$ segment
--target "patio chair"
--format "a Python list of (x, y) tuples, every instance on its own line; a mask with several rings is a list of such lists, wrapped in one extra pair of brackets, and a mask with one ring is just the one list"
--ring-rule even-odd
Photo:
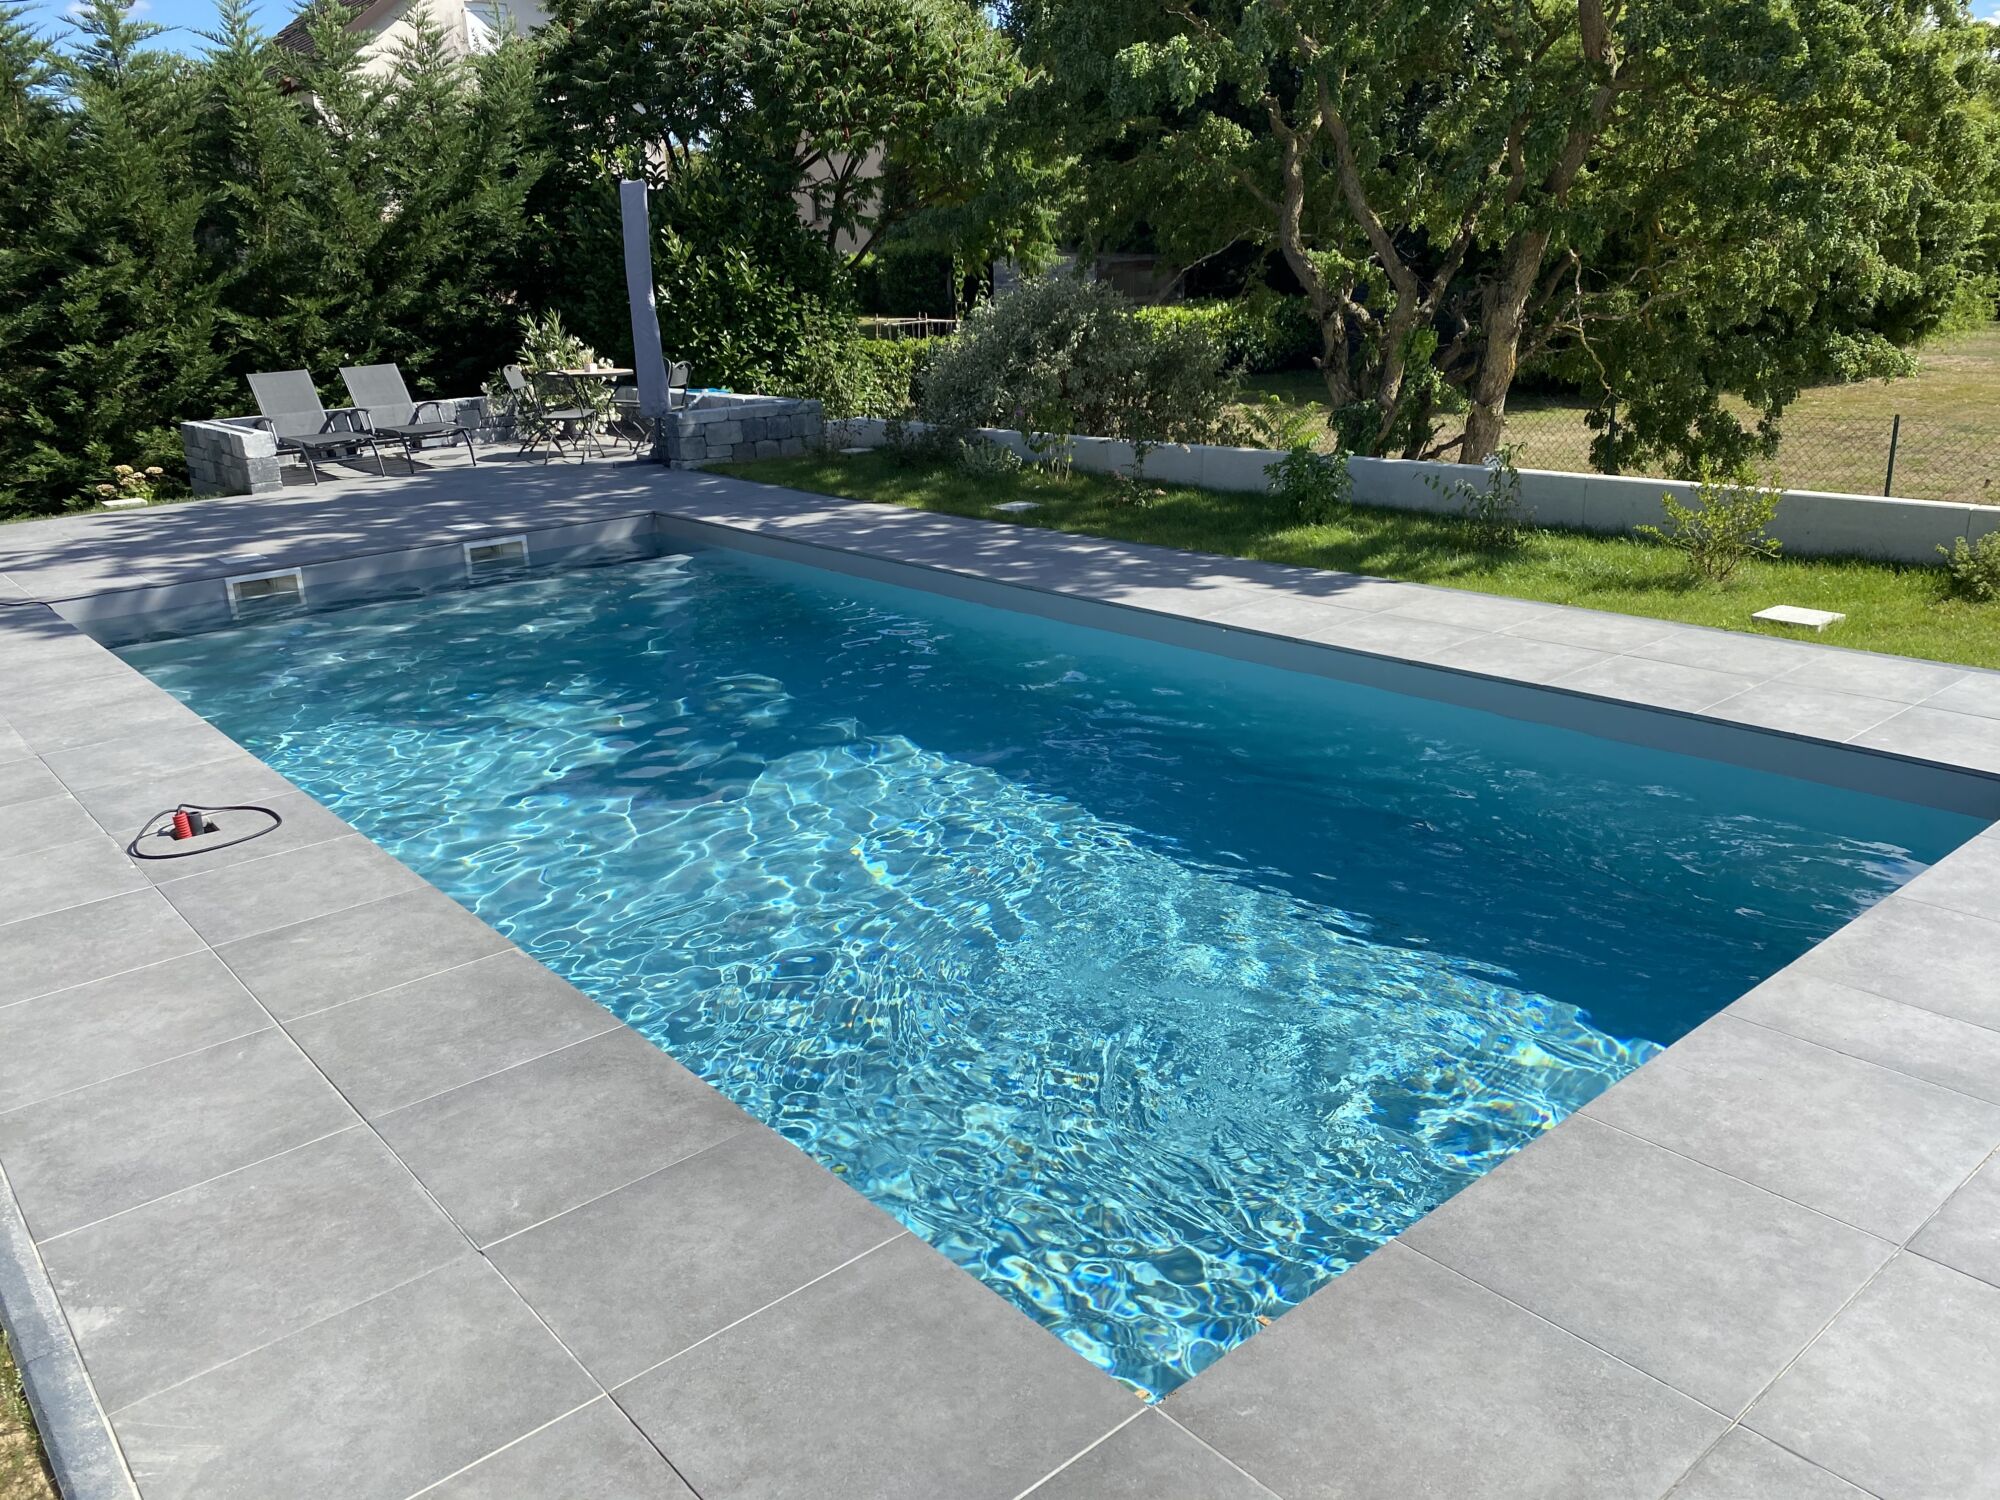
[[(365, 425), (378, 436), (401, 441), (408, 462), (414, 465), (415, 450), (428, 440), (443, 439), (447, 447), (463, 442), (474, 467), (478, 463), (470, 429), (462, 423), (445, 419), (446, 406), (437, 400), (413, 401), (397, 364), (391, 363), (341, 368), (341, 376), (354, 407), (362, 412)], [(432, 420), (425, 420), (426, 409), (432, 414)]]
[[(586, 446), (594, 448), (601, 456), (605, 452), (591, 430), (597, 415), (581, 404), (551, 405), (518, 363), (504, 367), (503, 375), (516, 403), (515, 419), (517, 436), (522, 439), (520, 451), (524, 455), (536, 446), (544, 444), (554, 452), (562, 452), (567, 442), (575, 445), (579, 462), (583, 459)], [(552, 452), (544, 452), (545, 464)]]
[[(646, 420), (640, 408), (640, 393), (636, 384), (618, 386), (612, 391), (613, 415), (609, 430), (611, 435), (630, 442), (635, 457), (652, 437), (652, 424)], [(686, 361), (678, 361), (666, 365), (666, 412), (677, 410), (675, 396), (679, 392), (679, 408), (685, 408), (693, 404), (687, 391), (692, 368)]]
[(252, 373), (247, 378), (261, 414), (252, 421), (275, 435), (280, 454), (293, 453), (303, 458), (315, 485), (319, 482), (318, 462), (355, 455), (364, 450), (374, 454), (379, 474), (386, 475), (376, 436), (367, 429), (360, 413), (351, 408), (325, 409), (309, 373), (304, 370)]

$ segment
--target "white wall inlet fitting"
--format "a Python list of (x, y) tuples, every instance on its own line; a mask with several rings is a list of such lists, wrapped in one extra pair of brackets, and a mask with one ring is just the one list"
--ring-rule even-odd
[(232, 615), (239, 619), (303, 605), (305, 594), (302, 570), (293, 568), (257, 574), (235, 576), (224, 580)]
[(529, 554), (525, 536), (490, 538), (463, 544), (463, 553), (468, 576), (475, 577), (484, 572), (503, 569), (510, 570), (527, 566)]
[(1790, 605), (1778, 605), (1756, 612), (1752, 617), (1755, 621), (1805, 627), (1819, 632), (1846, 618), (1845, 614)]

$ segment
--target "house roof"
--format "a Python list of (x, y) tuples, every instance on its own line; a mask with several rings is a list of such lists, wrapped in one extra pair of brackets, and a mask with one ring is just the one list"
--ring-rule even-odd
[[(275, 35), (274, 41), (282, 48), (304, 56), (311, 56), (315, 51), (307, 22), (308, 11), (302, 9), (298, 15)], [(348, 12), (350, 22), (373, 4), (375, 0), (334, 0)]]

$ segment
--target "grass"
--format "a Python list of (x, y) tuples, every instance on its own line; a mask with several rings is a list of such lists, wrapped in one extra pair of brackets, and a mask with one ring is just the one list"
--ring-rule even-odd
[(1778, 602), (1835, 610), (1849, 618), (1811, 639), (1857, 648), (1987, 667), (2000, 667), (2000, 606), (1949, 598), (1943, 571), (1845, 560), (1799, 559), (1748, 562), (1725, 587), (1695, 582), (1677, 551), (1636, 540), (1541, 530), (1514, 552), (1499, 554), (1479, 550), (1454, 518), (1358, 507), (1331, 525), (1302, 525), (1271, 497), (1130, 484), (1095, 475), (1058, 476), (1037, 468), (997, 477), (906, 467), (880, 453), (809, 456), (722, 467), (721, 472), (796, 489), (993, 520), (995, 504), (1026, 498), (1042, 508), (1019, 517), (1018, 524), (1274, 562), (1348, 571), (1761, 634), (1790, 635), (1784, 628), (1752, 625), (1750, 613)]
[(45, 1463), (22, 1386), (4, 1335), (0, 1335), (0, 1500), (56, 1500), (56, 1492)]
[[(1892, 421), (1901, 415), (1894, 492), (1909, 498), (2000, 504), (2000, 449), (1991, 438), (2000, 421), (2000, 323), (1938, 340), (1918, 351), (1918, 371), (1908, 377), (1809, 388), (1786, 410), (1774, 472), (1788, 487), (1871, 494), (1883, 491)], [(1510, 399), (1504, 440), (1519, 445), (1518, 462), (1524, 467), (1588, 470), (1591, 433), (1583, 421), (1584, 405), (1571, 397), (1519, 394)], [(1252, 404), (1274, 396), (1290, 409), (1323, 410), (1326, 390), (1317, 371), (1298, 371), (1248, 377), (1244, 393)]]

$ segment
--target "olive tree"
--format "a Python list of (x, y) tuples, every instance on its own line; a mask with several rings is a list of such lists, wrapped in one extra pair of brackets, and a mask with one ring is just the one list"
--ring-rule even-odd
[(1985, 266), (1981, 238), (1994, 194), (1984, 37), (1949, 3), (1760, 0), (1118, 0), (1015, 0), (1006, 21), (1038, 77), (1029, 106), (1076, 161), (1081, 223), (1100, 235), (1142, 226), (1184, 259), (1248, 241), (1281, 256), (1319, 321), (1327, 395), (1350, 445), (1369, 452), (1430, 453), (1440, 405), (1464, 407), (1463, 457), (1476, 460), (1497, 447), (1508, 398), (1524, 365), (1538, 360), (1613, 394), (1624, 380), (1666, 383), (1667, 399), (1634, 402), (1625, 442), (1723, 451), (1751, 440), (1723, 410), (1724, 395), (1746, 396), (1768, 423), (1804, 380), (1894, 368), (1893, 332), (1922, 331)]

